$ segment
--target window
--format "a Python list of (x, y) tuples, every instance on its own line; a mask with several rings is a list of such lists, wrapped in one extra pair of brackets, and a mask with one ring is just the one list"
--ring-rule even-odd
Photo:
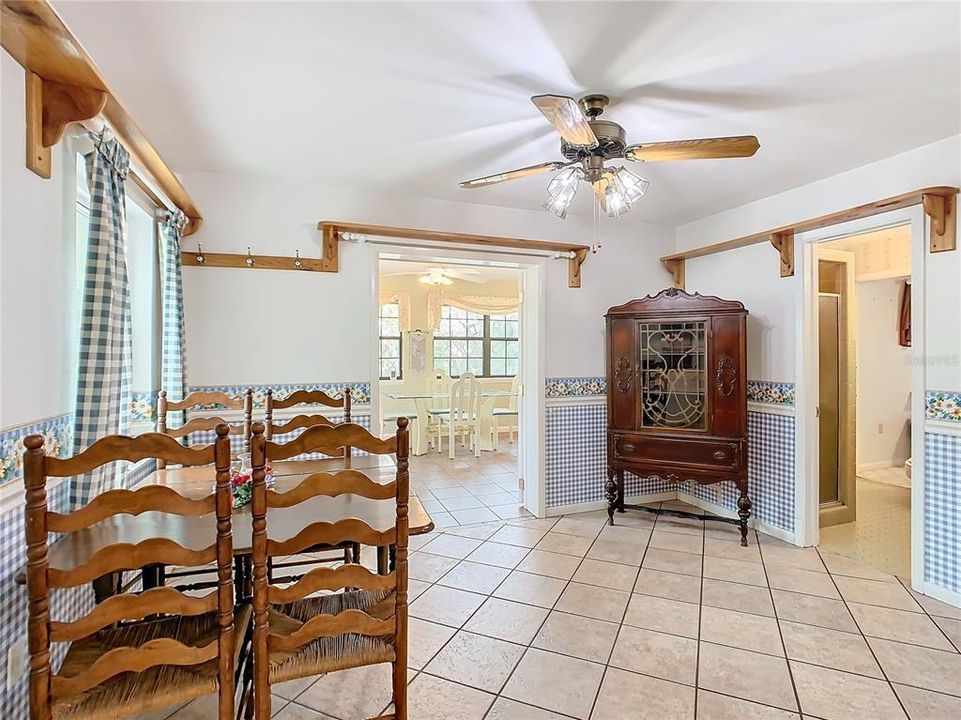
[[(132, 401), (131, 423), (136, 429), (138, 424), (150, 425), (152, 407), (160, 381), (161, 328), (159, 286), (159, 239), (154, 207), (132, 182), (128, 181), (126, 185), (125, 209), (127, 234), (125, 250), (131, 304), (132, 367), (130, 376)], [(76, 205), (75, 209), (77, 254), (76, 275), (78, 326), (82, 303), (82, 295), (86, 272), (87, 248), (90, 218), (90, 200), (84, 155), (78, 152), (76, 168)]]
[(399, 303), (387, 303), (380, 305), (379, 316), (379, 357), (380, 379), (400, 379), (402, 375), (401, 349), (402, 341), (399, 318)]
[(518, 328), (519, 323), (517, 314), (495, 315), (484, 315), (444, 304), (442, 308), (441, 323), (433, 341), (434, 367), (456, 377), (465, 372), (470, 372), (482, 377), (509, 377), (517, 374), (519, 351)]

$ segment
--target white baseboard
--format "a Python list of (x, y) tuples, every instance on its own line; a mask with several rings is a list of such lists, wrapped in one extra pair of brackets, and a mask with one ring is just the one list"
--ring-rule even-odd
[[(737, 513), (721, 506), (684, 493), (678, 493), (678, 499), (698, 507), (720, 517), (737, 518)], [(749, 526), (763, 533), (792, 544), (797, 545), (795, 533), (774, 526), (753, 517), (749, 521)]]
[(899, 463), (889, 460), (883, 460), (868, 463), (858, 464), (856, 467), (856, 473), (860, 473), (873, 470), (899, 467), (903, 467), (903, 463)]
[(961, 608), (961, 593), (950, 590), (925, 582), (921, 591), (919, 591), (923, 594), (956, 607)]

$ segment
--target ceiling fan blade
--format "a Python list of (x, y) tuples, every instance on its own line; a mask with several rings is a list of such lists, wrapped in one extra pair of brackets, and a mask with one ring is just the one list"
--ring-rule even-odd
[(470, 189), (482, 187), (514, 179), (536, 175), (557, 170), (565, 166), (565, 163), (553, 161), (517, 169), (470, 180), (460, 183), (460, 187)]
[(741, 158), (753, 156), (760, 146), (756, 136), (738, 136), (733, 137), (698, 139), (640, 144), (629, 146), (625, 151), (625, 158), (629, 160), (650, 162), (701, 159)]
[(530, 99), (565, 141), (573, 145), (587, 147), (595, 147), (599, 143), (587, 119), (574, 99), (566, 96), (546, 95), (537, 95)]

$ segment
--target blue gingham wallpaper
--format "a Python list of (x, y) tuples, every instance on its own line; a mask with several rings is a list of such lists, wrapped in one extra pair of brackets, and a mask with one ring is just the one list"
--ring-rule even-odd
[(924, 491), (925, 532), (924, 545), (925, 581), (956, 593), (961, 592), (961, 437), (929, 432), (925, 432), (925, 457), (926, 461)]
[[(606, 406), (598, 404), (548, 406), (545, 433), (546, 506), (553, 507), (603, 500), (606, 477)], [(795, 425), (793, 417), (759, 412), (748, 412), (749, 494), (754, 505), (753, 512), (758, 519), (793, 533), (795, 512), (794, 467)], [(626, 484), (627, 496), (677, 491), (682, 496), (688, 494), (735, 511), (739, 493), (733, 483), (725, 482), (710, 486), (682, 483), (672, 483), (656, 478), (645, 478), (629, 475)]]
[[(547, 508), (603, 500), (606, 477), (606, 406), (599, 404), (568, 406), (549, 406), (546, 413), (545, 436), (545, 479)], [(675, 491), (675, 484), (658, 479), (645, 479), (630, 475), (626, 479), (625, 495), (629, 496)]]

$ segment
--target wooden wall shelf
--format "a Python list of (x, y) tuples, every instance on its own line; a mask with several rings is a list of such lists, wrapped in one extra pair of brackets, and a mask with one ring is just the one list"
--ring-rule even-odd
[(931, 220), (931, 229), (929, 250), (933, 253), (955, 250), (957, 245), (957, 204), (958, 187), (937, 186), (925, 188), (758, 233), (666, 256), (661, 259), (674, 278), (674, 286), (684, 290), (684, 262), (688, 259), (702, 257), (769, 241), (780, 255), (780, 273), (782, 277), (794, 276), (794, 239), (796, 234), (904, 208), (920, 204)]
[[(149, 178), (189, 219), (183, 235), (195, 233), (202, 221), (202, 216), (186, 190), (111, 89), (92, 60), (46, 0), (0, 0), (0, 38), (3, 48), (26, 69), (27, 167), (41, 177), (50, 178), (50, 148), (60, 140), (67, 125), (72, 122), (83, 122), (100, 114), (111, 127), (117, 138), (130, 153), (134, 162)], [(143, 178), (135, 178), (144, 185)]]
[(320, 221), (317, 226), (323, 235), (323, 248), (325, 271), (338, 272), (338, 245), (340, 240), (339, 233), (344, 232), (380, 237), (491, 247), (559, 253), (568, 257), (568, 283), (571, 288), (581, 288), (581, 268), (589, 253), (589, 246), (547, 241), (473, 234), (426, 230), (334, 221)]

